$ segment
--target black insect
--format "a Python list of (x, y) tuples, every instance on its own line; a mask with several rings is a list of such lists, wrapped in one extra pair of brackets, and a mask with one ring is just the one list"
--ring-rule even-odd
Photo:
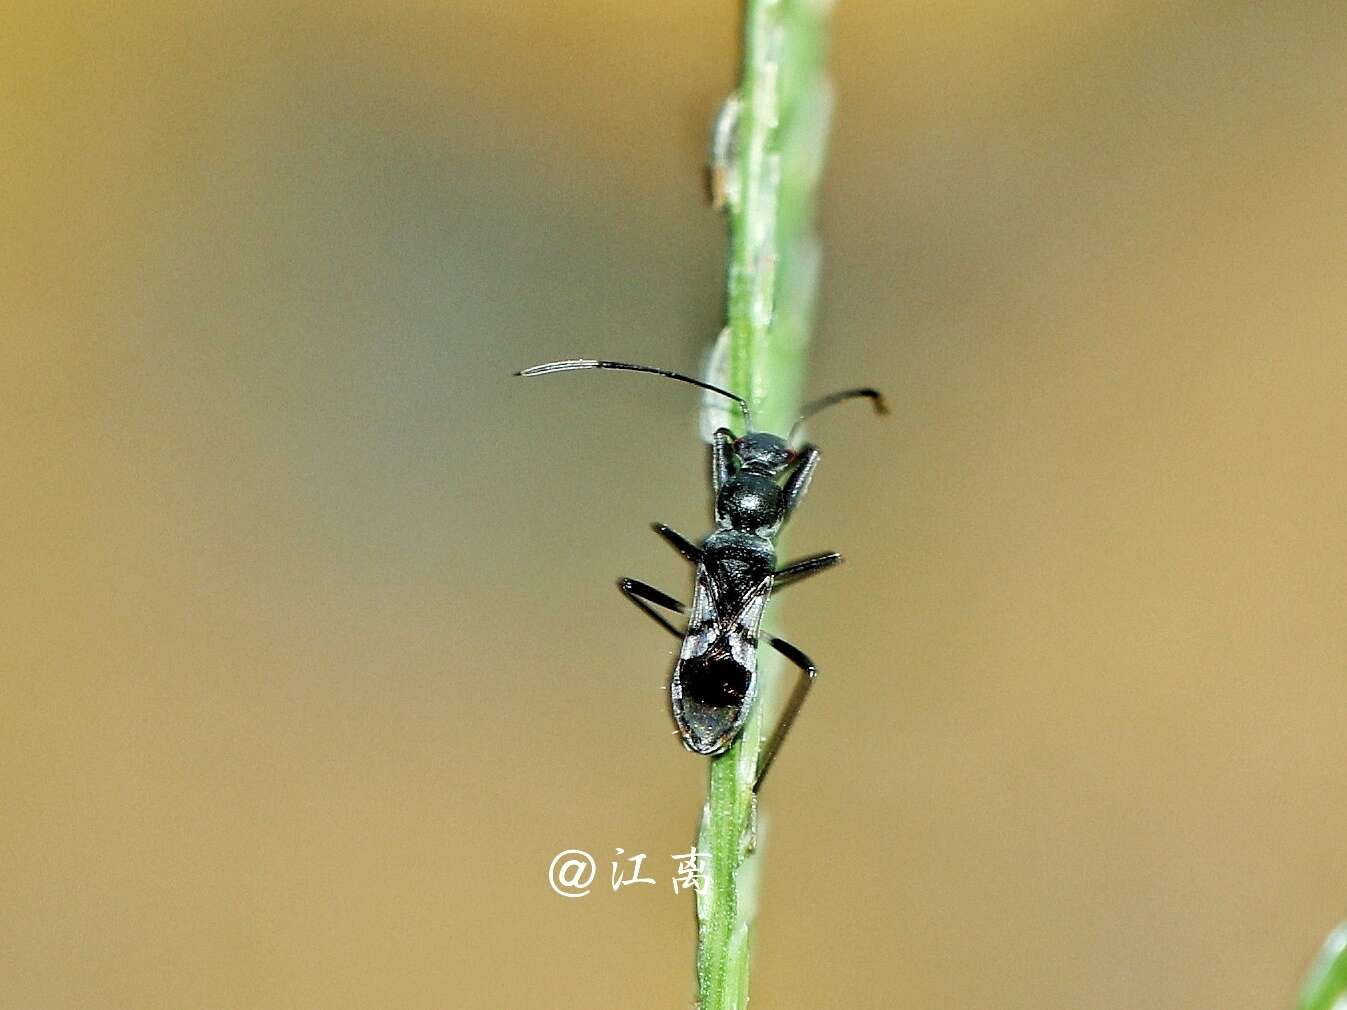
[[(810, 402), (786, 438), (754, 429), (748, 402), (730, 391), (670, 370), (610, 361), (577, 359), (540, 364), (515, 373), (526, 377), (582, 369), (612, 369), (645, 372), (682, 381), (730, 398), (742, 411), (747, 433), (737, 439), (727, 427), (716, 430), (711, 445), (711, 474), (716, 528), (698, 546), (664, 524), (654, 524), (654, 530), (697, 568), (687, 629), (679, 630), (656, 607), (684, 615), (689, 608), (666, 593), (631, 578), (618, 580), (622, 594), (682, 642), (670, 687), (673, 717), (687, 750), (713, 757), (726, 751), (741, 732), (758, 692), (756, 655), (763, 612), (770, 593), (842, 562), (835, 551), (812, 555), (778, 568), (773, 540), (804, 497), (819, 461), (820, 451), (809, 443), (795, 450), (790, 443), (801, 422), (829, 405), (856, 397), (870, 398), (878, 414), (888, 413), (881, 394), (870, 388), (847, 389)], [(759, 789), (816, 676), (817, 668), (808, 656), (784, 640), (767, 635), (767, 642), (799, 669), (799, 679), (763, 751), (754, 788)]]

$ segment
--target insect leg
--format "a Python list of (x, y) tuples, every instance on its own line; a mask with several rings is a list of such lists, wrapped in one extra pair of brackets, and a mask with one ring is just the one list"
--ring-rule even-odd
[(755, 794), (760, 790), (767, 773), (783, 741), (790, 729), (817, 674), (817, 668), (809, 657), (788, 642), (775, 637), (769, 637), (769, 644), (800, 669), (800, 676), (762, 754), (754, 787)]
[(842, 562), (842, 556), (834, 551), (810, 556), (791, 563), (774, 573), (773, 588), (778, 590)]
[(695, 564), (699, 564), (703, 558), (701, 549), (674, 530), (663, 524), (655, 523), (652, 528), (685, 558)]
[(627, 598), (655, 621), (677, 638), (682, 639), (686, 633), (678, 629), (661, 614), (652, 607), (650, 603), (681, 614), (687, 610), (682, 603), (653, 587), (633, 579), (624, 578), (618, 580), (618, 588)]
[(788, 518), (803, 498), (819, 461), (820, 453), (817, 447), (808, 444), (801, 448), (794, 470), (783, 488), (785, 503), (784, 515)]
[(718, 498), (721, 488), (732, 477), (732, 463), (734, 436), (730, 429), (720, 428), (715, 431), (711, 445), (712, 483), (713, 499)]

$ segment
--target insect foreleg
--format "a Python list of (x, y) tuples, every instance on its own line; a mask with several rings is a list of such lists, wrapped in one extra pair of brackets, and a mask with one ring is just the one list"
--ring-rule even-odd
[(784, 517), (788, 518), (804, 497), (819, 461), (820, 453), (816, 446), (806, 444), (801, 450), (794, 469), (783, 488), (784, 498)]
[(722, 487), (728, 482), (732, 475), (732, 460), (734, 453), (734, 435), (728, 428), (718, 428), (713, 435), (711, 446), (711, 460), (712, 494), (713, 500), (718, 498)]

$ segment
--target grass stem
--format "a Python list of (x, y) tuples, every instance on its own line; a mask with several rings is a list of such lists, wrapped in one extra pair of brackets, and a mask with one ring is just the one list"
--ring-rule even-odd
[[(812, 223), (832, 100), (824, 69), (829, 4), (824, 0), (745, 0), (741, 80), (715, 132), (725, 148), (713, 154), (713, 178), (719, 178), (729, 222), (729, 251), (726, 275), (729, 385), (750, 401), (758, 427), (784, 435), (795, 415), (804, 383), (805, 357), (814, 310), (820, 256)], [(704, 884), (697, 898), (699, 1007), (703, 1010), (745, 1010), (748, 998), (750, 942), (756, 902), (757, 816), (753, 786), (763, 735), (764, 691), (741, 737), (727, 753), (712, 761), (697, 851), (707, 854)], [(774, 668), (764, 663), (763, 677), (769, 684)]]

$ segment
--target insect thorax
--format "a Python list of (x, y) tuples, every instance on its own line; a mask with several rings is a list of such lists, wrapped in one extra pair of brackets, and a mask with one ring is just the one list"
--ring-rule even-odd
[(704, 560), (727, 571), (731, 576), (740, 579), (752, 579), (771, 572), (775, 569), (776, 555), (772, 542), (769, 538), (731, 528), (721, 528), (710, 534), (702, 544)]
[(722, 486), (716, 501), (715, 512), (717, 524), (723, 528), (768, 538), (776, 535), (784, 516), (784, 491), (769, 475), (741, 471)]

